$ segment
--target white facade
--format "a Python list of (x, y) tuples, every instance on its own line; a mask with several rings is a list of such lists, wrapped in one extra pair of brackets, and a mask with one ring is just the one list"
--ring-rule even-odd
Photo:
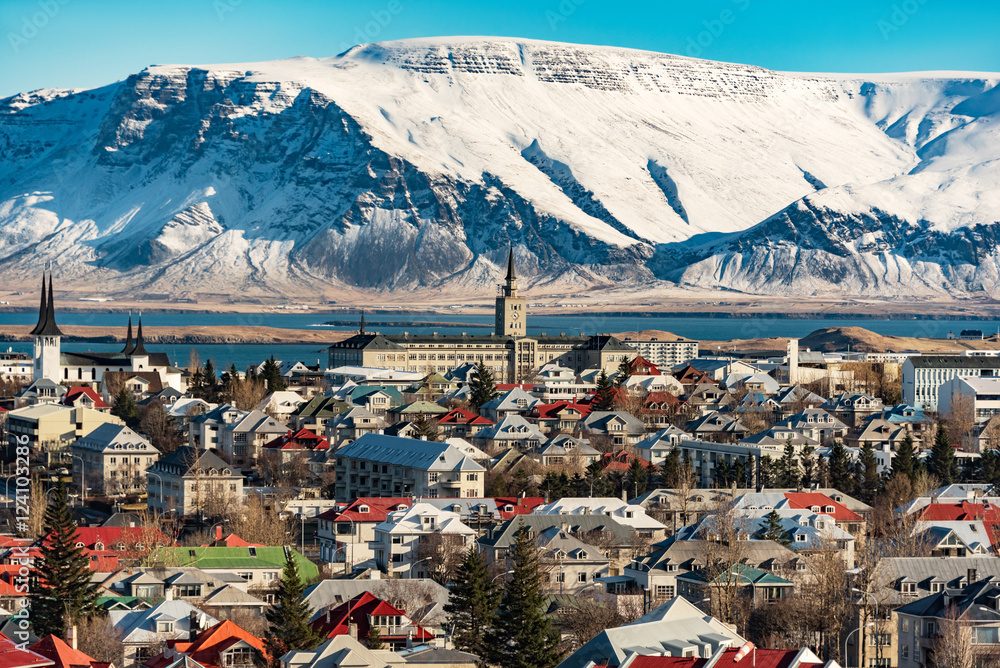
[(955, 410), (961, 411), (967, 407), (972, 409), (976, 422), (981, 422), (986, 420), (1000, 412), (1000, 378), (966, 377), (955, 377), (941, 385), (938, 392), (938, 409), (940, 414), (947, 417)]
[(939, 392), (942, 384), (954, 378), (1000, 377), (1000, 358), (991, 356), (953, 355), (935, 355), (933, 356), (912, 356), (903, 363), (902, 372), (902, 388), (903, 402), (928, 411), (938, 411)]
[(385, 521), (375, 527), (372, 544), (376, 565), (383, 571), (393, 576), (413, 578), (422, 578), (434, 570), (434, 563), (443, 560), (445, 550), (467, 550), (477, 536), (475, 530), (463, 523), (458, 513), (441, 509), (426, 503), (416, 503), (412, 507), (390, 513)]

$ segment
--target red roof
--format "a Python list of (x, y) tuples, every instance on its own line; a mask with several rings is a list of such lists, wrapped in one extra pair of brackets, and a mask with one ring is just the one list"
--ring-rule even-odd
[(662, 391), (655, 391), (647, 393), (643, 400), (643, 406), (648, 408), (650, 406), (654, 404), (665, 404), (671, 407), (676, 407), (683, 403), (678, 397), (668, 392)]
[[(517, 515), (525, 515), (530, 514), (539, 506), (545, 503), (544, 497), (496, 497), (495, 500), (501, 519), (507, 520)], [(509, 505), (513, 509), (505, 510)]]
[(564, 410), (577, 410), (581, 415), (581, 417), (586, 417), (591, 411), (591, 406), (587, 404), (564, 400), (560, 400), (555, 402), (546, 404), (540, 403), (534, 405), (532, 409), (531, 416), (537, 419), (557, 419)]
[(920, 519), (934, 521), (967, 521), (984, 519), (995, 520), (999, 519), (1000, 509), (980, 503), (973, 503), (966, 501), (958, 503), (929, 503), (920, 513)]
[[(789, 649), (766, 649), (758, 648), (753, 651), (756, 656), (748, 655), (738, 662), (733, 660), (740, 648), (725, 649), (716, 663), (712, 664), (713, 668), (790, 668), (794, 665), (794, 660), (801, 650)], [(690, 657), (636, 656), (630, 664), (630, 668), (702, 668), (708, 664), (709, 659)], [(801, 664), (795, 668), (804, 668), (810, 664)]]
[(601, 466), (602, 471), (609, 472), (627, 472), (630, 468), (634, 460), (638, 460), (642, 467), (647, 468), (651, 465), (647, 460), (624, 450), (614, 452), (607, 452), (602, 455)]
[[(331, 509), (321, 514), (318, 518), (329, 521), (381, 522), (386, 520), (388, 514), (403, 507), (408, 507), (412, 505), (413, 501), (412, 497), (362, 497), (355, 500), (342, 509)], [(368, 509), (362, 511), (363, 506)]]
[(329, 443), (327, 439), (306, 428), (302, 428), (295, 432), (290, 430), (282, 435), (265, 444), (264, 447), (269, 449), (290, 450), (298, 450), (321, 451), (329, 449)]
[(0, 634), (0, 668), (31, 668), (45, 666), (53, 666), (54, 662), (43, 655), (27, 649), (21, 649), (10, 639), (7, 636)]
[(85, 396), (91, 399), (96, 409), (105, 409), (110, 407), (97, 392), (92, 388), (88, 386), (73, 386), (67, 391), (62, 400), (63, 405), (75, 405), (76, 401), (83, 396)]
[[(863, 519), (860, 515), (822, 493), (816, 492), (785, 492), (784, 495), (789, 502), (789, 506), (795, 509), (810, 509), (814, 507), (819, 507), (823, 513), (830, 515), (837, 522), (857, 522)], [(826, 507), (834, 507), (834, 512), (827, 512)]]
[(516, 388), (519, 388), (529, 392), (534, 389), (534, 385), (530, 383), (524, 383), (518, 384), (515, 383), (511, 384), (496, 384), (496, 390), (501, 393), (509, 391)]
[(637, 356), (629, 362), (629, 371), (630, 375), (663, 375), (657, 366), (641, 356)]
[(475, 425), (488, 426), (494, 424), (492, 420), (482, 416), (471, 410), (461, 407), (456, 407), (440, 417), (437, 421), (439, 425)]
[(81, 651), (73, 648), (63, 640), (52, 634), (46, 635), (28, 648), (52, 660), (56, 668), (85, 667), (89, 668), (97, 663), (93, 658)]
[[(358, 639), (363, 640), (368, 636), (371, 626), (370, 621), (373, 616), (391, 616), (406, 617), (406, 612), (367, 592), (363, 592), (350, 600), (330, 609), (322, 616), (312, 623), (313, 628), (327, 638), (348, 634), (352, 623), (357, 626)], [(401, 635), (385, 634), (380, 637), (385, 640), (403, 640), (410, 638), (415, 641), (425, 641), (434, 639), (434, 634), (413, 623), (413, 634)]]
[(683, 384), (689, 384), (710, 383), (714, 382), (711, 376), (707, 373), (689, 365), (673, 374), (676, 379)]
[(176, 652), (186, 655), (206, 668), (210, 668), (220, 665), (220, 653), (240, 642), (244, 642), (266, 656), (263, 642), (260, 638), (245, 630), (230, 620), (224, 620), (204, 630), (192, 641), (168, 641)]

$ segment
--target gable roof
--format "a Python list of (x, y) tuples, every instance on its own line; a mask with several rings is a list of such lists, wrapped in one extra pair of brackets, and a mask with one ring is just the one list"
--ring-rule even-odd
[(66, 668), (89, 667), (98, 663), (95, 659), (78, 649), (73, 648), (63, 640), (52, 633), (43, 637), (28, 647), (32, 651), (38, 653), (51, 660), (56, 668)]
[(425, 470), (444, 471), (458, 470), (477, 471), (486, 471), (482, 466), (466, 456), (463, 452), (451, 444), (372, 433), (367, 433), (353, 442), (337, 450), (334, 456), (338, 458), (345, 457), (374, 461)]

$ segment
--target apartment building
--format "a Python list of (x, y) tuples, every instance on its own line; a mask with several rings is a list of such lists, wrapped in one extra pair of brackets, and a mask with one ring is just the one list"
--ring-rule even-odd
[(159, 458), (160, 452), (145, 438), (126, 426), (108, 423), (102, 425), (74, 443), (71, 449), (74, 459), (74, 468), (77, 461), (81, 464), (79, 473), (88, 491), (100, 495), (132, 494), (146, 489), (147, 471)]
[(939, 392), (943, 384), (955, 378), (991, 378), (1000, 376), (1000, 357), (973, 355), (920, 355), (907, 358), (902, 367), (902, 396), (905, 403), (930, 411), (939, 411)]

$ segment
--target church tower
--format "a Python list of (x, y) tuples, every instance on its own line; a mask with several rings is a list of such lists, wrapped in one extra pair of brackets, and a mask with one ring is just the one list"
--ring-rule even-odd
[(31, 333), (34, 338), (34, 354), (33, 375), (35, 380), (48, 379), (57, 383), (62, 380), (61, 367), (61, 355), (60, 344), (62, 333), (57, 324), (55, 317), (52, 281), (51, 272), (49, 276), (47, 289), (44, 272), (43, 274), (38, 321)]
[(507, 274), (505, 282), (499, 286), (499, 292), (495, 304), (495, 334), (499, 336), (522, 337), (526, 336), (526, 326), (527, 312), (525, 300), (518, 296), (517, 280), (514, 265), (513, 247), (509, 250)]

